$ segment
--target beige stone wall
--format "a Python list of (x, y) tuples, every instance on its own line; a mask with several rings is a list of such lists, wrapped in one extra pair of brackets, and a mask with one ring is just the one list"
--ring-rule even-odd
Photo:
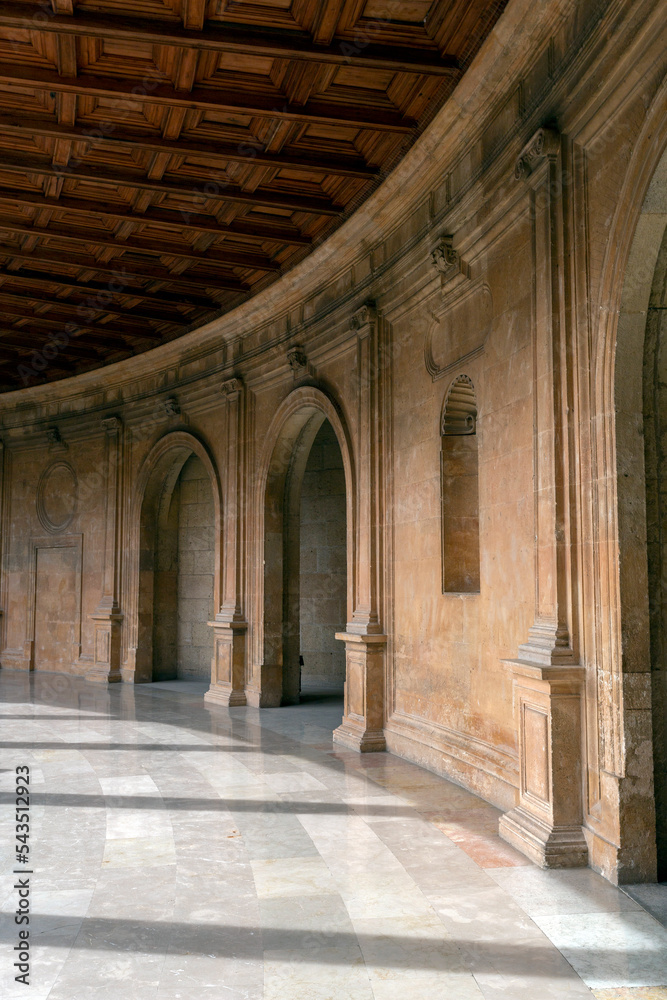
[[(341, 450), (346, 491), (346, 610), (326, 616), (345, 624), (346, 708), (338, 739), (361, 750), (388, 748), (451, 777), (510, 811), (506, 835), (527, 838), (522, 848), (548, 863), (590, 863), (616, 881), (646, 880), (655, 874), (651, 661), (644, 452), (643, 356), (651, 283), (664, 230), (666, 181), (657, 168), (667, 142), (667, 50), (661, 5), (654, 0), (612, 5), (512, 0), (449, 103), (370, 201), (290, 275), (231, 314), (145, 356), (67, 381), (0, 397), (2, 430), (0, 659), (3, 669), (63, 669), (104, 680), (147, 681), (152, 628), (141, 599), (155, 566), (142, 515), (155, 520), (160, 486), (196, 452), (211, 490), (212, 508), (203, 499), (201, 470), (178, 486), (185, 518), (179, 539), (180, 596), (188, 605), (188, 668), (208, 677), (212, 646), (211, 699), (219, 704), (279, 705), (292, 650), (285, 648), (284, 539), (290, 517), (289, 476), (305, 463), (322, 418), (330, 422)], [(443, 592), (442, 411), (449, 387), (462, 374), (474, 384), (477, 408), (480, 593)], [(64, 590), (57, 608), (34, 596), (57, 584)], [(193, 553), (209, 552), (205, 573)]]
[(335, 633), (344, 631), (346, 619), (347, 585), (345, 493), (345, 477), (340, 449), (330, 424), (325, 421), (313, 442), (302, 482), (300, 502), (300, 648), (304, 661), (302, 669), (302, 684), (342, 688), (345, 677), (345, 657), (343, 645), (335, 637)]

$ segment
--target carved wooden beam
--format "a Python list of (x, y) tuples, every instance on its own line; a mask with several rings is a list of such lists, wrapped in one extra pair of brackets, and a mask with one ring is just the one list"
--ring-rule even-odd
[[(319, 63), (325, 65), (348, 66), (429, 76), (450, 76), (461, 72), (459, 59), (430, 48), (371, 44), (361, 47), (345, 43), (316, 45), (307, 33), (253, 29), (232, 24), (207, 23), (206, 30), (187, 30), (174, 23), (139, 17), (126, 18), (79, 11), (72, 17), (55, 15), (45, 19), (39, 5), (0, 3), (0, 25), (15, 29), (36, 30), (64, 35), (121, 40), (205, 51), (213, 51)], [(324, 41), (334, 37), (330, 26), (325, 18), (320, 35)]]
[(27, 292), (9, 289), (6, 282), (15, 276), (15, 272), (8, 272), (1, 277), (5, 279), (0, 285), (0, 300), (21, 303), (34, 302), (57, 306), (62, 310), (71, 310), (70, 319), (74, 323), (81, 319), (79, 310), (84, 310), (84, 319), (89, 322), (93, 318), (90, 314), (116, 316), (139, 323), (147, 331), (146, 336), (150, 336), (151, 328), (146, 326), (145, 321), (165, 323), (182, 326), (188, 325), (193, 321), (190, 315), (186, 316), (177, 310), (154, 309), (150, 306), (134, 307), (126, 307), (121, 303), (98, 304), (88, 305), (88, 289), (82, 288), (84, 298), (58, 298), (33, 288)]
[(284, 209), (319, 215), (336, 216), (342, 211), (342, 206), (336, 206), (327, 198), (312, 197), (280, 192), (264, 191), (259, 187), (250, 193), (228, 182), (225, 176), (212, 171), (199, 177), (188, 178), (187, 182), (172, 180), (153, 180), (120, 170), (84, 165), (55, 166), (49, 161), (23, 154), (13, 154), (3, 150), (1, 156), (2, 172), (23, 177), (27, 174), (89, 182), (173, 195), (183, 198), (184, 202), (194, 199), (200, 203), (221, 201)]
[(88, 142), (92, 148), (102, 144), (114, 147), (130, 148), (139, 151), (172, 153), (181, 156), (204, 156), (218, 163), (234, 162), (279, 168), (288, 166), (292, 171), (313, 172), (369, 180), (379, 177), (380, 170), (369, 166), (361, 159), (333, 155), (325, 158), (306, 153), (265, 152), (264, 147), (250, 136), (243, 144), (228, 144), (189, 138), (175, 141), (119, 127), (100, 128), (78, 125), (62, 125), (48, 117), (30, 117), (29, 122), (13, 114), (0, 112), (0, 130), (13, 134)]
[[(191, 289), (198, 292), (214, 289), (238, 292), (249, 292), (249, 286), (231, 276), (211, 274), (193, 275), (174, 273), (163, 267), (138, 264), (117, 257), (109, 263), (97, 260), (92, 255), (73, 254), (65, 259), (66, 264), (88, 271), (94, 271), (109, 275), (116, 281), (118, 274), (125, 274), (137, 280), (152, 281), (165, 281), (177, 288)], [(6, 257), (16, 260), (32, 262), (63, 263), (63, 252), (37, 246), (34, 250), (25, 251), (0, 243), (0, 258)], [(59, 281), (59, 275), (53, 274), (53, 280)]]
[(405, 134), (413, 132), (418, 123), (394, 110), (314, 101), (302, 106), (290, 106), (281, 95), (257, 94), (241, 90), (227, 90), (198, 87), (189, 92), (178, 91), (161, 72), (148, 86), (138, 85), (130, 79), (94, 76), (85, 74), (70, 78), (61, 77), (58, 73), (47, 68), (2, 62), (0, 66), (0, 84), (56, 93), (72, 93), (80, 96), (106, 99), (114, 101), (124, 97), (136, 103), (210, 111), (235, 115), (241, 114), (305, 124), (337, 125)]
[(121, 241), (111, 238), (105, 239), (100, 236), (100, 230), (76, 230), (50, 225), (46, 227), (23, 225), (0, 216), (0, 236), (4, 233), (31, 236), (89, 247), (112, 249), (116, 251), (138, 251), (144, 254), (166, 257), (176, 257), (184, 260), (203, 261), (213, 265), (220, 264), (269, 272), (281, 272), (281, 265), (265, 255), (229, 249), (218, 249), (214, 246), (205, 251), (197, 251), (186, 244), (175, 244), (142, 238), (138, 236)]
[(0, 206), (6, 206), (11, 209), (21, 206), (52, 209), (72, 215), (81, 215), (90, 225), (91, 217), (133, 222), (140, 225), (144, 223), (154, 226), (163, 226), (173, 232), (174, 225), (180, 229), (243, 237), (263, 241), (308, 246), (312, 243), (311, 237), (302, 234), (294, 226), (254, 223), (242, 219), (228, 224), (218, 223), (214, 217), (193, 212), (184, 213), (162, 209), (150, 209), (142, 213), (101, 204), (97, 201), (72, 198), (68, 196), (57, 198), (48, 197), (19, 190), (9, 193), (0, 191)]
[(176, 304), (184, 304), (197, 305), (211, 310), (220, 308), (220, 304), (216, 300), (192, 295), (186, 293), (176, 294), (161, 290), (157, 292), (150, 292), (146, 290), (123, 284), (121, 278), (114, 284), (120, 287), (109, 287), (111, 283), (94, 281), (85, 282), (51, 272), (46, 273), (32, 270), (15, 271), (5, 267), (0, 267), (0, 276), (15, 281), (34, 282), (40, 284), (56, 285), (69, 287), (92, 294), (99, 292), (114, 298), (118, 296), (140, 299), (160, 303), (167, 301)]

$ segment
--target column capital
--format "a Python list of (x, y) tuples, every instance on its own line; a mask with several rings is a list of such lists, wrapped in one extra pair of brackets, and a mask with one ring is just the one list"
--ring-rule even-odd
[(237, 376), (234, 376), (222, 382), (221, 387), (221, 391), (228, 401), (233, 401), (238, 398), (243, 388), (243, 382), (241, 378)]
[(377, 320), (378, 315), (376, 306), (374, 301), (369, 300), (356, 310), (350, 318), (350, 328), (359, 332), (369, 329)]
[(543, 127), (537, 130), (522, 150), (516, 162), (515, 171), (515, 179), (524, 180), (546, 159), (554, 159), (560, 151), (561, 135), (554, 127)]
[(102, 419), (101, 423), (104, 430), (109, 435), (120, 432), (122, 426), (122, 422), (120, 417), (116, 415), (111, 415)]

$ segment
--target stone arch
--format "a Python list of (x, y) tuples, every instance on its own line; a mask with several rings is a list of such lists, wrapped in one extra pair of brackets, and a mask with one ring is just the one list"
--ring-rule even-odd
[(152, 558), (158, 526), (166, 527), (169, 518), (170, 502), (174, 488), (185, 465), (192, 456), (196, 456), (202, 464), (210, 482), (214, 514), (214, 557), (213, 561), (214, 591), (214, 609), (220, 605), (222, 503), (219, 477), (209, 450), (205, 443), (193, 434), (183, 431), (172, 431), (158, 440), (142, 462), (130, 502), (128, 535), (129, 539), (130, 564), (128, 568), (127, 649), (122, 679), (140, 683), (152, 680), (153, 644), (152, 638), (153, 616), (153, 576)]
[[(600, 771), (619, 784), (613, 795), (609, 787), (601, 803), (601, 828), (616, 829), (618, 849), (613, 860), (603, 846), (596, 862), (606, 876), (622, 884), (655, 879), (655, 820), (652, 758), (651, 669), (646, 518), (646, 471), (642, 442), (644, 422), (643, 371), (649, 299), (667, 221), (667, 80), (656, 94), (634, 148), (609, 235), (603, 269), (591, 357), (592, 426), (591, 475), (594, 525), (592, 575), (597, 611), (592, 650), (597, 673), (597, 710)], [(602, 815), (608, 809), (617, 810), (616, 815)]]
[(314, 387), (304, 386), (294, 390), (279, 407), (270, 425), (260, 459), (255, 505), (255, 560), (253, 634), (250, 683), (247, 692), (249, 705), (269, 706), (298, 700), (297, 681), (293, 669), (289, 676), (283, 669), (284, 662), (294, 662), (298, 642), (297, 628), (286, 630), (284, 623), (297, 619), (293, 595), (285, 584), (293, 575), (288, 564), (291, 555), (284, 550), (284, 540), (290, 521), (298, 517), (298, 497), (308, 457), (317, 433), (327, 419), (333, 429), (342, 456), (346, 492), (347, 579), (347, 621), (351, 617), (356, 589), (355, 529), (356, 524), (354, 471), (350, 439), (340, 408), (327, 393)]
[[(658, 881), (667, 881), (667, 577), (667, 366), (667, 220), (653, 278), (647, 318), (644, 351), (644, 417), (647, 541), (653, 743)], [(665, 209), (667, 209), (667, 183), (665, 183)]]

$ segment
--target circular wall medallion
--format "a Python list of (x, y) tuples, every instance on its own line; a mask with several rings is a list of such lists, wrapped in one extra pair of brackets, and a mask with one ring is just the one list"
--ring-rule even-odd
[(48, 532), (56, 532), (64, 530), (71, 522), (75, 514), (77, 502), (77, 479), (73, 468), (67, 463), (63, 461), (57, 461), (48, 467), (41, 475), (37, 492), (37, 514), (42, 525)]

